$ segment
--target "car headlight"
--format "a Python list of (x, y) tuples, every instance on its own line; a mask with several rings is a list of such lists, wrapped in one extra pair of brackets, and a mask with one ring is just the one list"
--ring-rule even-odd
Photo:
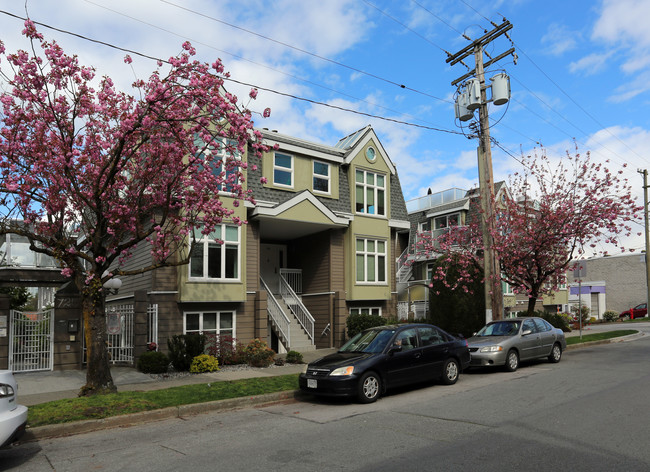
[(332, 376), (348, 376), (353, 374), (354, 370), (354, 366), (347, 366), (345, 367), (341, 367), (334, 370), (328, 375)]
[(480, 349), (480, 352), (498, 352), (503, 350), (503, 347), (501, 346), (495, 345), (497, 346), (490, 346), (484, 347)]
[(302, 374), (306, 374), (307, 373), (308, 365), (309, 364), (305, 364), (302, 366), (302, 370), (301, 372)]

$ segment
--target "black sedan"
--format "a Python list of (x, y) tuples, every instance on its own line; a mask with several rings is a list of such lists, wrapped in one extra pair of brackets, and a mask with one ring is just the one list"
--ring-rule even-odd
[(357, 334), (341, 347), (339, 351), (310, 363), (299, 377), (301, 391), (317, 395), (344, 396), (356, 396), (363, 403), (369, 403), (374, 401), (389, 388), (431, 380), (439, 380), (444, 384), (450, 385), (456, 382), (461, 371), (470, 364), (470, 356), (466, 340), (457, 338), (435, 326), (426, 324), (407, 324), (375, 327)]

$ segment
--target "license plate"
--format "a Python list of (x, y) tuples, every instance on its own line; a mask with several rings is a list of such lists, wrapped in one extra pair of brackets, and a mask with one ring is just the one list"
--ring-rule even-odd
[(307, 379), (307, 387), (310, 388), (317, 388), (317, 380), (313, 379)]

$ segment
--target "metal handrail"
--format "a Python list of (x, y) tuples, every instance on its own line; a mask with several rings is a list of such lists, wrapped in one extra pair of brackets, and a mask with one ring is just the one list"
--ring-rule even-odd
[(280, 268), (280, 276), (285, 278), (296, 294), (302, 294), (302, 269), (296, 269)]
[(268, 300), (267, 307), (268, 314), (282, 336), (284, 336), (287, 346), (291, 346), (290, 339), (290, 320), (286, 315), (273, 294), (261, 276), (260, 279), (261, 284), (266, 291)]
[(312, 342), (314, 342), (314, 328), (315, 320), (283, 276), (279, 276), (280, 282), (280, 292), (283, 299), (294, 315), (305, 331)]

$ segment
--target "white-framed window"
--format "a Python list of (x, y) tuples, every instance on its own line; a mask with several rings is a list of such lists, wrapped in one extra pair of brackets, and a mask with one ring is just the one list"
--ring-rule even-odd
[(235, 337), (236, 311), (228, 310), (230, 311), (210, 311), (184, 312), (184, 320), (183, 333), (186, 334), (196, 333), (201, 334), (210, 334), (227, 335)]
[(430, 283), (432, 279), (434, 272), (434, 268), (435, 264), (433, 263), (427, 263), (426, 268), (426, 273), (425, 275), (427, 284), (428, 283)]
[(313, 190), (320, 193), (331, 194), (330, 164), (318, 161), (313, 161)]
[(460, 226), (460, 213), (453, 213), (453, 214), (441, 216), (434, 219), (434, 228), (436, 230), (454, 226)]
[(386, 275), (386, 249), (387, 245), (385, 240), (363, 239), (359, 237), (356, 241), (356, 280), (358, 283), (381, 284), (385, 284), (387, 280)]
[(426, 221), (418, 223), (418, 232), (422, 233), (425, 232), (429, 232), (431, 229), (431, 220), (427, 219)]
[(239, 280), (240, 274), (240, 226), (221, 224), (216, 226), (214, 232), (208, 235), (202, 235), (199, 229), (195, 230), (196, 242), (191, 249), (189, 269), (190, 280)]
[(352, 315), (362, 314), (365, 315), (376, 315), (381, 316), (382, 312), (382, 308), (380, 307), (355, 307), (349, 309), (349, 314)]
[[(239, 185), (241, 182), (240, 176), (241, 158), (241, 153), (237, 148), (237, 141), (232, 139), (216, 137), (208, 146), (196, 156), (205, 159), (205, 154), (212, 155), (211, 167), (213, 175), (222, 179), (219, 190), (228, 193), (233, 193), (235, 185)], [(195, 145), (203, 150), (204, 147), (203, 141), (195, 134)]]
[(514, 293), (511, 285), (504, 281), (502, 281), (502, 289), (503, 295), (514, 295)]
[(293, 188), (294, 183), (294, 158), (290, 155), (277, 152), (274, 153), (273, 174), (273, 181), (274, 185)]
[(356, 212), (372, 215), (386, 215), (385, 205), (386, 193), (386, 176), (368, 171), (357, 169), (355, 173), (356, 195)]

